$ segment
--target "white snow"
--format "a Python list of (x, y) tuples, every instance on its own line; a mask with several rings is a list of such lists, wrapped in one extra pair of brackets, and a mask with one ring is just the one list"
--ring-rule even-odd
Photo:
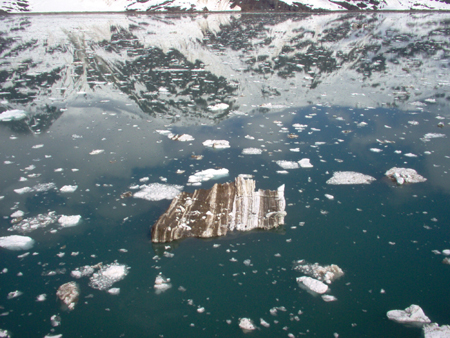
[(73, 215), (69, 216), (63, 215), (59, 217), (58, 222), (62, 227), (72, 227), (78, 225), (81, 220), (81, 215)]
[(35, 241), (31, 238), (27, 236), (13, 235), (9, 235), (11, 236), (6, 236), (0, 237), (0, 247), (2, 247), (9, 250), (28, 250), (32, 248), (33, 246)]
[(157, 201), (165, 199), (171, 200), (180, 194), (184, 186), (166, 184), (156, 183), (145, 185), (140, 186), (141, 190), (133, 194), (133, 198), (139, 198), (151, 201)]
[(326, 181), (327, 184), (337, 185), (358, 184), (369, 184), (374, 181), (375, 181), (375, 178), (371, 176), (356, 172), (350, 171), (339, 171), (333, 173), (333, 177)]

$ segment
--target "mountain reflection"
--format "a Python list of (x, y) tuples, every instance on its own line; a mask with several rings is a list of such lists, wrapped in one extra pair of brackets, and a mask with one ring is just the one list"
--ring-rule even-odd
[[(1, 57), (0, 69), (1, 103), (0, 111), (22, 109), (29, 112), (28, 127), (20, 130), (33, 130), (45, 128), (59, 117), (62, 108), (77, 104), (83, 97), (96, 98), (99, 104), (109, 101), (126, 106), (131, 113), (163, 118), (186, 125), (201, 123), (210, 124), (227, 117), (231, 111), (251, 112), (266, 104), (285, 107), (318, 104), (364, 107), (373, 106), (394, 106), (404, 110), (428, 108), (439, 110), (448, 104), (448, 81), (445, 76), (449, 64), (450, 22), (445, 14), (402, 14), (388, 13), (364, 14), (342, 13), (322, 15), (304, 14), (300, 15), (280, 14), (262, 15), (238, 14), (131, 16), (122, 15), (58, 16), (17, 16), (0, 18), (3, 27), (0, 35)], [(35, 119), (35, 114), (43, 114), (51, 117)]]

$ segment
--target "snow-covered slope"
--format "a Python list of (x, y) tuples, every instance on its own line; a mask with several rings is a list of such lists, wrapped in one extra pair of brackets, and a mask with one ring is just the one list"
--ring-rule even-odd
[(275, 11), (279, 10), (286, 11), (331, 11), (354, 10), (450, 10), (450, 0), (361, 0), (357, 1), (353, 0), (256, 0), (133, 0), (73, 0), (69, 1), (53, 0), (0, 0), (0, 10), (12, 13), (26, 12), (41, 13), (72, 12), (111, 12), (134, 11), (252, 11), (266, 10)]

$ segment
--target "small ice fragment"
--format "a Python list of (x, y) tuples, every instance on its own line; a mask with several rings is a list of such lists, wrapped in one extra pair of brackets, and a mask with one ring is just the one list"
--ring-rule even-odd
[(168, 136), (168, 138), (175, 141), (186, 142), (195, 140), (194, 137), (188, 134), (174, 134), (170, 133), (166, 136)]
[(20, 210), (18, 210), (16, 211), (10, 215), (11, 218), (15, 218), (22, 217), (24, 216), (24, 212)]
[(243, 261), (243, 264), (247, 266), (251, 266), (251, 260), (249, 259), (247, 259)]
[(107, 292), (113, 295), (119, 295), (120, 293), (120, 288), (109, 288)]
[(292, 148), (288, 150), (292, 151), (290, 152), (300, 152), (300, 148)]
[(72, 193), (76, 191), (78, 187), (77, 185), (66, 185), (60, 188), (60, 192), (65, 193)]
[(330, 302), (337, 301), (337, 298), (335, 296), (329, 295), (325, 295), (325, 294), (321, 296), (324, 301), (326, 302)]
[(156, 294), (160, 294), (171, 288), (172, 286), (170, 282), (170, 278), (168, 278), (164, 277), (161, 273), (156, 277), (154, 285), (155, 291)]
[(376, 148), (370, 148), (370, 151), (377, 153), (382, 152), (382, 149)]
[(375, 178), (371, 176), (351, 171), (339, 171), (333, 173), (333, 177), (326, 181), (327, 184), (337, 185), (354, 184), (369, 184), (374, 181), (375, 181)]
[(256, 328), (253, 323), (251, 319), (247, 318), (241, 318), (239, 322), (239, 326), (244, 332), (244, 333), (252, 331), (256, 329)]
[(263, 150), (259, 148), (245, 148), (242, 150), (242, 154), (245, 155), (258, 155), (262, 154)]
[(329, 194), (325, 194), (325, 197), (329, 199), (330, 200), (334, 200), (334, 196)]
[(280, 171), (276, 171), (276, 173), (281, 174), (286, 174), (290, 173), (286, 170), (278, 170)]
[(24, 293), (18, 290), (15, 291), (9, 292), (7, 296), (7, 299), (11, 299), (16, 298), (22, 295)]
[(64, 284), (59, 287), (56, 294), (57, 296), (62, 302), (69, 310), (73, 310), (77, 302), (78, 302), (80, 291), (77, 283), (72, 281)]
[(25, 111), (21, 110), (9, 110), (2, 112), (0, 115), (0, 122), (6, 122), (19, 120), (24, 119), (27, 115), (27, 113)]
[(34, 244), (34, 240), (31, 238), (27, 236), (13, 235), (9, 236), (6, 236), (0, 237), (0, 247), (2, 247), (9, 250), (28, 250), (32, 248)]
[(217, 179), (228, 176), (229, 174), (229, 170), (225, 168), (220, 168), (222, 169), (207, 169), (196, 173), (190, 176), (189, 177), (188, 182), (191, 183), (199, 183), (213, 179)]
[(328, 289), (328, 286), (322, 282), (316, 279), (306, 276), (302, 276), (304, 277), (298, 277), (296, 280), (299, 285), (300, 286), (306, 288), (306, 289), (316, 293), (321, 294), (325, 293)]
[(404, 154), (404, 156), (409, 157), (417, 157), (417, 155), (412, 153), (406, 153), (408, 154)]
[(128, 268), (126, 265), (115, 262), (108, 265), (102, 266), (99, 271), (93, 274), (90, 278), (89, 286), (95, 289), (102, 290), (106, 290), (110, 288), (115, 283), (124, 279), (128, 273)]
[(33, 191), (34, 190), (30, 187), (25, 187), (18, 189), (14, 189), (14, 193), (15, 192), (18, 194), (23, 194), (28, 193)]
[(276, 161), (277, 165), (278, 165), (282, 168), (286, 170), (287, 169), (295, 169), (299, 168), (299, 164), (297, 162), (284, 160), (278, 160), (280, 161)]
[(47, 296), (46, 294), (40, 294), (42, 295), (38, 295), (36, 298), (37, 303), (38, 302), (42, 302), (46, 300)]
[(104, 152), (104, 149), (96, 149), (98, 150), (93, 150), (88, 154), (92, 155), (96, 155), (100, 154)]
[(219, 103), (215, 105), (212, 105), (208, 106), (208, 109), (212, 111), (224, 110), (228, 108), (229, 106), (228, 104), (224, 103)]
[(408, 168), (400, 168), (394, 167), (386, 171), (385, 175), (393, 181), (397, 181), (397, 184), (401, 185), (405, 183), (416, 183), (425, 182), (427, 179), (418, 174), (416, 170)]
[(51, 321), (51, 325), (54, 327), (56, 327), (60, 325), (61, 323), (61, 317), (57, 315), (53, 315), (53, 317), (52, 315), (50, 319)]
[(44, 147), (44, 144), (39, 144), (32, 146), (32, 149), (38, 149)]
[(450, 256), (450, 249), (444, 249), (443, 251), (442, 249), (442, 254), (446, 256)]
[(270, 327), (270, 324), (267, 322), (262, 318), (260, 318), (260, 324), (263, 326), (267, 328)]
[(424, 135), (423, 138), (426, 139), (440, 138), (446, 137), (446, 135), (441, 133), (428, 133)]
[(72, 227), (78, 225), (81, 219), (81, 215), (75, 215), (69, 216), (63, 215), (59, 217), (58, 222), (62, 227)]
[(225, 140), (210, 140), (208, 139), (202, 143), (204, 146), (213, 148), (217, 149), (221, 149), (230, 148), (230, 146), (229, 141)]
[(300, 166), (300, 167), (305, 168), (311, 168), (314, 166), (310, 163), (310, 159), (308, 158), (304, 158), (299, 161), (298, 162)]
[(151, 183), (153, 184), (145, 185), (141, 186), (141, 190), (133, 194), (133, 198), (139, 198), (151, 201), (157, 201), (165, 199), (171, 200), (180, 194), (184, 186), (166, 184), (156, 183)]
[(197, 308), (197, 310), (198, 313), (202, 313), (206, 310), (205, 309), (204, 307), (201, 307)]

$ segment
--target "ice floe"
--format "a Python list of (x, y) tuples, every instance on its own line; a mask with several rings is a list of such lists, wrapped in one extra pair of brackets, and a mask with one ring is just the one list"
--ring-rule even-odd
[(77, 185), (66, 185), (60, 188), (60, 192), (65, 193), (72, 193), (76, 191), (78, 187)]
[(208, 139), (202, 143), (204, 146), (213, 148), (217, 149), (221, 149), (230, 148), (230, 146), (229, 141), (225, 140), (210, 140)]
[(35, 242), (31, 237), (25, 236), (16, 235), (12, 235), (10, 236), (6, 236), (0, 237), (0, 247), (10, 250), (28, 250), (32, 248)]
[(58, 223), (63, 227), (71, 227), (75, 226), (79, 224), (81, 220), (81, 215), (73, 215), (69, 216), (63, 215), (58, 218)]
[(344, 274), (343, 270), (337, 265), (333, 264), (325, 266), (321, 266), (317, 263), (311, 264), (305, 263), (304, 259), (296, 262), (297, 265), (294, 266), (294, 270), (300, 271), (302, 273), (324, 282), (330, 284), (335, 280), (343, 276)]
[(140, 186), (141, 190), (133, 194), (133, 198), (139, 198), (151, 201), (157, 201), (165, 199), (169, 199), (170, 200), (174, 198), (179, 195), (183, 188), (183, 186), (157, 183), (151, 183), (153, 184), (144, 185)]
[(280, 161), (276, 161), (276, 164), (282, 168), (286, 170), (291, 169), (297, 169), (299, 168), (299, 164), (296, 162), (295, 161), (279, 160)]
[(198, 172), (190, 176), (189, 177), (188, 182), (192, 184), (193, 183), (199, 183), (213, 179), (217, 179), (228, 176), (229, 174), (229, 170), (225, 168), (222, 168), (218, 169), (208, 169), (201, 171)]
[(299, 161), (298, 162), (300, 166), (300, 167), (305, 168), (311, 168), (314, 166), (310, 163), (310, 159), (308, 158), (304, 158)]
[(208, 109), (212, 111), (227, 110), (225, 109), (229, 108), (229, 105), (225, 103), (219, 103), (215, 105), (212, 105), (208, 106)]
[(416, 170), (409, 168), (400, 168), (394, 167), (386, 171), (385, 175), (393, 181), (394, 181), (398, 184), (401, 185), (405, 183), (416, 183), (425, 182), (427, 179), (422, 176), (418, 174)]
[(321, 298), (326, 302), (330, 302), (337, 301), (337, 298), (336, 297), (331, 295), (323, 294), (322, 296), (321, 294)]
[(186, 142), (195, 140), (196, 139), (192, 136), (188, 134), (174, 134), (170, 133), (166, 136), (168, 136), (168, 138), (175, 141)]
[(111, 288), (107, 290), (107, 292), (113, 295), (119, 295), (120, 293), (120, 288), (116, 288), (118, 287), (114, 288)]
[(154, 286), (155, 292), (156, 294), (160, 294), (166, 291), (172, 287), (171, 283), (170, 282), (170, 278), (167, 278), (160, 273), (155, 279)]
[(446, 338), (450, 337), (450, 325), (446, 325), (438, 326), (440, 325), (436, 323), (433, 323), (425, 325), (422, 327), (424, 338)]
[(7, 299), (11, 299), (19, 297), (24, 293), (18, 290), (15, 291), (9, 292), (7, 296)]
[(356, 172), (350, 171), (337, 171), (339, 172), (334, 172), (332, 178), (326, 181), (327, 184), (336, 185), (359, 184), (369, 184), (374, 181), (375, 181), (375, 178), (371, 176)]
[[(56, 189), (56, 185), (53, 183), (40, 183), (42, 184), (38, 184), (32, 187), (25, 187), (17, 189), (14, 189), (14, 193), (15, 192), (18, 194), (22, 194), (34, 192), (43, 192), (48, 191), (54, 189)], [(31, 170), (33, 169), (28, 169)]]
[(56, 294), (57, 296), (67, 308), (69, 310), (73, 310), (78, 301), (80, 292), (78, 285), (76, 282), (72, 281), (64, 284), (59, 287)]
[(262, 154), (263, 150), (260, 148), (245, 148), (242, 150), (242, 154), (245, 155), (258, 155)]
[(54, 210), (45, 214), (38, 214), (37, 216), (28, 218), (22, 220), (18, 223), (9, 228), (8, 231), (18, 231), (22, 233), (25, 233), (33, 231), (37, 229), (46, 227), (51, 224), (57, 221), (58, 216), (56, 216)]
[(421, 307), (417, 305), (413, 304), (404, 310), (392, 310), (387, 312), (387, 317), (391, 320), (396, 322), (413, 326), (417, 326), (421, 327), (423, 325), (432, 322), (425, 314)]
[(93, 150), (88, 154), (92, 155), (96, 155), (100, 154), (104, 152), (104, 149), (95, 149), (97, 150)]
[(296, 280), (300, 287), (304, 288), (315, 293), (320, 294), (327, 292), (328, 288), (328, 286), (324, 283), (318, 280), (308, 276), (304, 276), (296, 278)]
[(251, 319), (247, 318), (241, 318), (239, 322), (239, 326), (244, 332), (248, 332), (252, 331), (256, 329), (256, 327), (253, 323)]
[(70, 273), (72, 277), (79, 279), (80, 278), (92, 275), (94, 272), (95, 271), (93, 267), (89, 265), (88, 265), (81, 267), (77, 268)]
[(119, 264), (117, 261), (108, 265), (101, 266), (101, 267), (98, 271), (94, 273), (90, 279), (89, 286), (95, 289), (102, 290), (106, 290), (111, 288), (113, 284), (124, 279), (128, 273), (129, 267), (123, 264)]
[(15, 121), (24, 119), (27, 115), (27, 112), (20, 110), (14, 109), (16, 110), (8, 110), (1, 113), (0, 114), (0, 122), (4, 122)]

